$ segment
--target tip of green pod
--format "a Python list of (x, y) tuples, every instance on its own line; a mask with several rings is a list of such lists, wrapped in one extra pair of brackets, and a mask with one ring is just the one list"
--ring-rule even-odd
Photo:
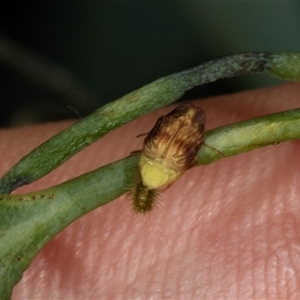
[(273, 77), (275, 77), (281, 79), (293, 81), (300, 81), (300, 53), (290, 52), (277, 52), (279, 53), (274, 52), (276, 53), (271, 53), (266, 66), (267, 74)]

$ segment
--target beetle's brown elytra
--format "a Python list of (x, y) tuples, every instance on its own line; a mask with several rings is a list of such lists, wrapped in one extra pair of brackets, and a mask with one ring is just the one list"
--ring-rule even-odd
[(143, 148), (140, 153), (137, 169), (139, 179), (131, 193), (130, 192), (133, 202), (133, 207), (136, 212), (141, 212), (145, 213), (151, 210), (160, 191), (165, 190), (173, 184), (184, 172), (195, 164), (196, 160), (196, 156), (204, 141), (203, 136), (205, 124), (205, 113), (199, 108), (190, 103), (183, 103), (168, 114), (159, 118), (151, 131), (145, 136)]

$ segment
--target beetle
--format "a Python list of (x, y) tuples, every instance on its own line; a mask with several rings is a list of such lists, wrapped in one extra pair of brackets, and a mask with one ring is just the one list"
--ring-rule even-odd
[(203, 110), (190, 103), (182, 103), (168, 114), (159, 118), (151, 131), (146, 136), (144, 140), (143, 149), (141, 150), (137, 167), (137, 175), (138, 179), (134, 188), (131, 193), (133, 200), (133, 209), (137, 212), (145, 213), (151, 210), (155, 201), (160, 191), (163, 191), (170, 187), (175, 181), (183, 175), (185, 171), (193, 166), (197, 163), (196, 155), (204, 142), (205, 114)]

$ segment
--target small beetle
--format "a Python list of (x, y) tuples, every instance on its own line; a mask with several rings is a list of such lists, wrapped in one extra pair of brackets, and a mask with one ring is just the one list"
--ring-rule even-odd
[(150, 211), (159, 192), (168, 188), (188, 169), (192, 167), (197, 161), (196, 156), (204, 141), (203, 136), (205, 121), (205, 114), (203, 110), (190, 103), (183, 103), (168, 114), (159, 118), (151, 131), (145, 137), (143, 149), (140, 154), (139, 161), (137, 166), (139, 179), (135, 187), (131, 193), (133, 200), (133, 207), (135, 211), (144, 213)]

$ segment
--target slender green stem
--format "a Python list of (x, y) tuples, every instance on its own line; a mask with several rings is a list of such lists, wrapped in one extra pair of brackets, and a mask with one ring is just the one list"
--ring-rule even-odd
[(242, 74), (248, 74), (261, 73), (284, 79), (295, 80), (300, 80), (300, 53), (290, 53), (254, 52), (225, 57), (201, 64), (200, 66), (159, 79), (108, 104), (82, 120), (58, 134), (35, 149), (22, 159), (1, 178), (0, 183), (0, 192), (6, 194), (23, 185), (28, 184), (42, 177), (63, 163), (71, 157), (112, 130), (124, 124), (133, 120), (139, 116), (158, 108), (164, 106), (177, 100), (188, 90), (196, 86), (211, 82), (223, 78), (236, 76)]
[[(213, 129), (205, 133), (205, 143), (210, 146), (208, 147), (203, 146), (198, 153), (199, 165), (209, 164), (222, 158), (223, 158), (222, 154), (227, 157), (250, 151), (257, 148), (272, 145), (276, 145), (285, 141), (296, 140), (300, 139), (300, 109), (294, 109), (274, 114), (268, 115), (229, 125)], [(212, 148), (216, 149), (218, 151), (214, 151)]]

